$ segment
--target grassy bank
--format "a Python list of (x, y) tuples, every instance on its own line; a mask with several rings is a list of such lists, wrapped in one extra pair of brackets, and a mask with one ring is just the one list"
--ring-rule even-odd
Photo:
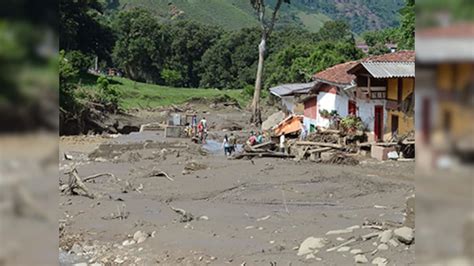
[[(227, 96), (237, 100), (242, 107), (247, 106), (249, 99), (242, 95), (242, 90), (225, 90), (194, 88), (177, 88), (137, 82), (124, 78), (112, 77), (114, 78), (110, 78), (110, 86), (113, 86), (120, 94), (120, 99), (119, 104), (121, 108), (125, 110), (135, 108), (143, 109), (144, 108), (154, 108), (158, 107), (182, 104), (194, 98), (212, 100), (220, 97)], [(90, 75), (83, 75), (78, 82), (82, 88), (83, 87), (93, 89), (97, 89), (96, 81), (98, 76)]]

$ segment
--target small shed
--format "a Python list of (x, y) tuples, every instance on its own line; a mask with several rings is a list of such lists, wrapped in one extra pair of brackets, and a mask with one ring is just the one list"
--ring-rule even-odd
[(270, 88), (270, 93), (281, 100), (282, 105), (288, 113), (298, 113), (303, 111), (303, 106), (298, 103), (297, 98), (303, 95), (308, 94), (311, 89), (315, 84), (315, 82), (311, 82), (309, 83), (305, 83), (285, 84)]

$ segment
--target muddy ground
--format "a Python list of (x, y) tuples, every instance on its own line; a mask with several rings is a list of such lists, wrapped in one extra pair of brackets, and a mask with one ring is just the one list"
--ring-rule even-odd
[[(82, 262), (103, 264), (148, 265), (159, 263), (166, 265), (299, 265), (308, 264), (331, 265), (354, 265), (354, 255), (347, 251), (325, 251), (353, 237), (379, 231), (374, 227), (395, 228), (401, 226), (405, 209), (405, 199), (414, 193), (414, 162), (380, 162), (361, 157), (358, 166), (332, 165), (305, 161), (297, 162), (291, 159), (257, 158), (250, 160), (231, 160), (225, 157), (217, 141), (203, 147), (185, 139), (164, 139), (162, 130), (114, 137), (90, 136), (64, 137), (60, 139), (60, 183), (67, 184), (69, 175), (64, 174), (75, 167), (82, 178), (107, 171), (115, 176), (102, 176), (84, 183), (96, 195), (93, 199), (79, 195), (60, 194), (60, 261), (65, 265)], [(377, 237), (366, 241), (358, 241), (348, 245), (353, 249), (360, 249), (370, 262), (377, 257), (385, 257), (390, 265), (403, 265), (415, 263), (414, 245), (399, 244), (372, 254), (379, 244)], [(243, 124), (244, 129), (236, 133), (242, 134), (251, 129), (246, 126), (247, 113), (231, 109), (224, 112), (209, 110), (202, 111), (212, 126), (211, 136), (221, 136), (226, 128), (221, 125), (228, 122)], [(298, 248), (303, 241), (310, 236), (327, 238), (326, 246), (312, 256), (297, 256)], [(344, 233), (325, 235), (328, 231), (353, 227)], [(150, 112), (145, 115), (150, 122), (163, 118)], [(172, 208), (186, 210), (186, 215), (177, 214)], [(161, 171), (170, 176), (156, 175)], [(373, 228), (362, 228), (370, 224)]]

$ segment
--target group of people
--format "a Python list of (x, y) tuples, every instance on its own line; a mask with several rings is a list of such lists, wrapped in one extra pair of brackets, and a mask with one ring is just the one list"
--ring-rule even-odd
[(247, 144), (250, 146), (252, 146), (263, 143), (264, 141), (264, 137), (261, 131), (256, 133), (252, 131), (251, 132), (249, 139), (248, 137)]
[(206, 142), (208, 127), (206, 118), (204, 116), (198, 123), (197, 121), (197, 117), (198, 116), (194, 115), (192, 117), (191, 124), (186, 124), (186, 128), (185, 130), (188, 137), (197, 138), (197, 142), (198, 141), (203, 144)]

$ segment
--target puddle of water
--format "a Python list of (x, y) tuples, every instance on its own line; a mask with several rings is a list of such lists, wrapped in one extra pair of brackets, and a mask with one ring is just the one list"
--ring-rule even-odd
[(87, 262), (87, 259), (83, 258), (85, 257), (80, 257), (74, 254), (71, 254), (62, 250), (60, 250), (59, 253), (59, 265), (62, 266), (68, 266), (83, 262)]
[[(224, 150), (222, 146), (222, 143), (215, 140), (210, 139), (209, 138), (203, 146), (204, 149), (212, 153), (216, 154), (220, 154), (224, 155)], [(236, 152), (240, 152), (242, 150), (243, 146), (240, 144), (238, 144), (236, 148)]]

